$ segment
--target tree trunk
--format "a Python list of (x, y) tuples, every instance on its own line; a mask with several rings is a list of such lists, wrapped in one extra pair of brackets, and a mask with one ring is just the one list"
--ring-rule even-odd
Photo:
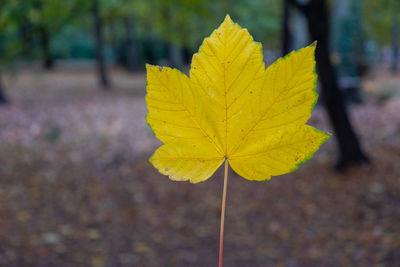
[(50, 42), (50, 38), (48, 30), (43, 26), (42, 25), (39, 29), (39, 34), (41, 49), (41, 56), (43, 68), (47, 70), (53, 69), (54, 65), (54, 61), (51, 53)]
[(103, 26), (103, 22), (100, 16), (99, 7), (99, 0), (93, 0), (92, 7), (92, 11), (94, 27), (95, 47), (96, 58), (97, 64), (97, 69), (99, 82), (102, 88), (105, 89), (109, 88), (109, 82), (106, 69), (104, 57), (104, 51)]
[(290, 52), (292, 47), (292, 35), (290, 29), (290, 4), (289, 0), (285, 0), (283, 1), (282, 24), (282, 55), (284, 56)]
[(6, 97), (4, 93), (4, 86), (2, 81), (1, 72), (0, 74), (0, 105), (3, 105), (9, 103), (7, 98)]
[(348, 114), (341, 91), (339, 89), (335, 70), (330, 60), (329, 41), (329, 12), (325, 0), (311, 0), (306, 4), (301, 4), (295, 0), (291, 0), (291, 3), (299, 9), (305, 16), (308, 22), (308, 26), (311, 38), (318, 41), (316, 52), (316, 64), (322, 89), (322, 99), (333, 127), (339, 148), (340, 156), (336, 166), (337, 168), (342, 170), (346, 169), (350, 166), (368, 162), (368, 158), (362, 150), (356, 134), (351, 125)]
[(128, 16), (124, 18), (125, 31), (126, 37), (125, 42), (125, 46), (126, 64), (127, 70), (132, 71), (137, 70), (139, 61), (138, 45), (135, 36), (135, 26), (134, 19), (132, 16)]

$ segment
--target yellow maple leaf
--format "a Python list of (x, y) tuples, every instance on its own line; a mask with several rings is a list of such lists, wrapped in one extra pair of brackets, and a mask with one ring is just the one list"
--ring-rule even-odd
[(281, 175), (295, 170), (299, 164), (309, 159), (329, 135), (306, 124), (318, 97), (315, 91), (316, 81), (314, 53), (315, 44), (293, 52), (277, 61), (265, 70), (261, 44), (254, 41), (247, 29), (243, 29), (227, 15), (223, 23), (207, 38), (193, 58), (189, 77), (177, 70), (166, 67), (147, 65), (147, 93), (146, 98), (148, 110), (147, 120), (156, 135), (164, 144), (152, 155), (150, 162), (163, 174), (177, 181), (189, 180), (194, 183), (208, 179), (226, 159), (235, 172), (249, 180), (268, 180), (272, 176)]

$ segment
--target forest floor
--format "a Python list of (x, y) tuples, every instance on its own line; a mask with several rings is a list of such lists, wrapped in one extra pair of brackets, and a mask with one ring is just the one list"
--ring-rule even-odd
[[(221, 169), (208, 181), (195, 185), (184, 182), (173, 182), (158, 173), (148, 162), (148, 158), (159, 144), (145, 122), (145, 77), (143, 73), (129, 74), (119, 71), (113, 73), (114, 90), (107, 92), (98, 90), (92, 72), (53, 71), (46, 73), (23, 72), (6, 79), (7, 92), (12, 101), (12, 105), (0, 107), (0, 266), (156, 266), (217, 266), (222, 179)], [(352, 121), (373, 164), (338, 173), (332, 169), (337, 155), (334, 138), (329, 139), (308, 163), (302, 164), (296, 172), (263, 182), (250, 182), (231, 172), (228, 185), (224, 259), (224, 266), (400, 266), (400, 92), (400, 76), (378, 73), (365, 80), (365, 104), (351, 107)], [(323, 108), (317, 104), (310, 123), (331, 132)]]

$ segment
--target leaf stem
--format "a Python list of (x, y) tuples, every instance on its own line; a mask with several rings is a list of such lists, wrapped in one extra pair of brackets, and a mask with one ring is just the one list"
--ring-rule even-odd
[(222, 267), (223, 257), (223, 249), (224, 229), (224, 221), (225, 217), (226, 199), (227, 185), (228, 177), (228, 166), (229, 164), (227, 159), (225, 159), (225, 166), (224, 177), (223, 194), (222, 198), (221, 215), (220, 234), (219, 256), (219, 267)]

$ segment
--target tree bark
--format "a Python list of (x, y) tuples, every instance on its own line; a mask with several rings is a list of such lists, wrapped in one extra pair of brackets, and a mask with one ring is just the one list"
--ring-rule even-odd
[(41, 56), (43, 68), (47, 70), (53, 69), (54, 65), (54, 61), (51, 53), (50, 42), (50, 38), (48, 30), (43, 26), (42, 25), (39, 29), (39, 34), (41, 49)]
[(103, 27), (103, 23), (102, 19), (100, 15), (99, 6), (99, 0), (92, 0), (92, 11), (94, 27), (95, 47), (96, 60), (97, 64), (97, 69), (99, 82), (102, 88), (105, 89), (109, 88), (109, 81), (105, 64), (104, 55), (104, 48)]
[(295, 0), (290, 0), (292, 4), (298, 8), (303, 13), (307, 19), (309, 32), (312, 39), (318, 42), (316, 53), (316, 64), (322, 91), (322, 99), (333, 127), (338, 144), (340, 155), (336, 167), (341, 170), (347, 169), (350, 165), (356, 165), (369, 162), (368, 158), (362, 149), (356, 134), (350, 122), (347, 109), (344, 103), (343, 95), (339, 89), (336, 72), (330, 60), (329, 41), (329, 12), (325, 0), (311, 0), (306, 4), (301, 4)]

